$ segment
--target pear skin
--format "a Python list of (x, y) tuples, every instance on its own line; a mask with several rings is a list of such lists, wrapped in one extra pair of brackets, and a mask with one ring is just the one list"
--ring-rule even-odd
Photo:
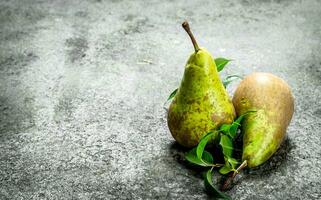
[(211, 130), (217, 129), (220, 125), (232, 123), (235, 117), (235, 111), (231, 100), (221, 81), (212, 56), (205, 48), (199, 48), (194, 38), (189, 29), (188, 24), (184, 21), (183, 26), (190, 36), (194, 46), (195, 51), (189, 58), (187, 62), (182, 80), (178, 90), (169, 108), (168, 115), (168, 126), (173, 137), (181, 145), (187, 147), (193, 147), (197, 145), (202, 137)]
[(250, 168), (256, 167), (262, 164), (270, 158), (278, 149), (285, 137), (287, 128), (291, 120), (294, 110), (294, 100), (290, 88), (286, 82), (277, 76), (267, 73), (252, 73), (246, 77), (239, 85), (233, 97), (233, 102), (237, 115), (241, 115), (251, 110), (256, 110), (256, 112), (245, 116), (245, 117), (242, 123), (243, 141), (243, 149), (242, 160), (247, 162), (247, 166)]

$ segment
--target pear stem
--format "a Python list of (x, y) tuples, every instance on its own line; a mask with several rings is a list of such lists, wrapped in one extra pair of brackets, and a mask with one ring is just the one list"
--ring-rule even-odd
[(243, 169), (247, 166), (247, 160), (244, 160), (242, 164), (236, 169), (232, 175), (227, 178), (221, 188), (221, 190), (225, 190), (229, 188), (229, 187), (232, 183), (237, 174)]
[(200, 49), (195, 39), (193, 34), (192, 33), (189, 25), (187, 21), (184, 21), (182, 24), (182, 26), (189, 36), (190, 37), (194, 47), (196, 53), (197, 52), (200, 50)]

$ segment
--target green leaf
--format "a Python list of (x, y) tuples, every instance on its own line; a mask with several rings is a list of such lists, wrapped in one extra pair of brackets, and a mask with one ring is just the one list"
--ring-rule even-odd
[(205, 151), (204, 150), (202, 159), (197, 158), (196, 153), (196, 148), (193, 148), (193, 149), (186, 153), (185, 156), (186, 160), (190, 161), (189, 162), (194, 164), (197, 165), (205, 167), (212, 166), (214, 161), (213, 157), (212, 156), (209, 152)]
[(167, 100), (168, 101), (173, 98), (176, 94), (178, 90), (178, 88), (176, 88), (169, 96)]
[(230, 124), (224, 124), (220, 127), (220, 131), (224, 133), (224, 134), (228, 134), (229, 131), (231, 126)]
[(235, 169), (239, 163), (237, 160), (231, 157), (224, 156), (225, 160), (225, 164), (221, 169), (220, 167), (219, 173), (223, 174), (224, 175), (232, 171), (235, 171)]
[(234, 170), (235, 168), (239, 163), (237, 160), (231, 157), (228, 157), (227, 160), (229, 164), (230, 164), (232, 169)]
[(208, 163), (209, 163), (213, 164), (214, 162), (213, 156), (208, 151), (204, 150), (202, 158), (202, 160)]
[(246, 113), (242, 115), (237, 118), (233, 123), (237, 124), (235, 125), (240, 125), (240, 124), (245, 116), (246, 115), (250, 113)]
[(228, 76), (224, 78), (222, 82), (223, 82), (224, 87), (226, 88), (227, 86), (228, 85), (232, 82), (237, 79), (243, 79), (243, 77), (239, 75), (228, 75)]
[(224, 58), (218, 58), (214, 59), (214, 60), (217, 67), (217, 71), (219, 72), (223, 70), (226, 64), (231, 61), (231, 60)]
[(233, 122), (230, 128), (228, 135), (233, 139), (234, 139), (237, 134), (237, 130), (240, 125), (239, 123), (235, 122)]
[(219, 144), (221, 145), (223, 152), (224, 156), (228, 157), (228, 158), (232, 156), (233, 150), (233, 143), (231, 138), (226, 135), (222, 134), (221, 135), (220, 142)]
[(246, 112), (237, 118), (238, 119), (234, 121), (239, 124), (240, 124), (244, 117), (249, 114), (256, 112), (258, 111), (255, 110), (250, 110)]
[(234, 123), (232, 124), (230, 129), (229, 131), (229, 135), (232, 139), (233, 138), (237, 135), (237, 130), (240, 125), (239, 123), (232, 122)]
[(231, 200), (231, 197), (230, 197), (217, 189), (214, 185), (212, 181), (212, 169), (211, 169), (207, 171), (204, 181), (205, 186), (208, 192), (214, 196), (214, 197), (219, 198), (226, 200)]
[(244, 117), (249, 114), (257, 111), (251, 110), (247, 112), (242, 115), (239, 116), (232, 124), (229, 130), (229, 134), (228, 135), (232, 138), (234, 138), (236, 136), (238, 127), (241, 126), (241, 123)]
[(215, 132), (210, 132), (208, 133), (202, 138), (197, 147), (196, 154), (199, 159), (201, 159), (206, 145), (213, 135), (215, 135)]
[(229, 173), (230, 172), (234, 170), (229, 166), (229, 163), (228, 165), (224, 165), (224, 166), (220, 168), (219, 173), (224, 175)]

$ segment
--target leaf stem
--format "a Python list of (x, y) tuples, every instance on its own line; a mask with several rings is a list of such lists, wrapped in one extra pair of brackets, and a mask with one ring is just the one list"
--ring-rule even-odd
[(221, 190), (227, 190), (229, 188), (237, 174), (243, 169), (247, 166), (247, 160), (244, 160), (242, 164), (235, 170), (233, 174), (232, 174), (225, 180), (223, 186), (222, 184)]
[(247, 160), (244, 160), (242, 164), (235, 170), (232, 177), (235, 178), (235, 177), (239, 172), (240, 171), (246, 167), (247, 165)]
[(185, 20), (182, 24), (182, 26), (189, 36), (190, 37), (194, 47), (196, 54), (200, 49), (195, 39), (193, 34), (192, 33), (188, 22), (186, 21)]
[(217, 167), (221, 167), (225, 165), (223, 164), (214, 164), (213, 163), (212, 168)]

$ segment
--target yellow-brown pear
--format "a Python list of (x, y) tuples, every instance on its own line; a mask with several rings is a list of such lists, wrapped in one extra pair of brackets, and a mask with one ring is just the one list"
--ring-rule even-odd
[(260, 165), (270, 158), (277, 150), (284, 139), (286, 134), (286, 130), (291, 120), (294, 110), (294, 100), (290, 88), (286, 82), (280, 78), (270, 73), (252, 73), (246, 77), (239, 85), (233, 97), (233, 103), (238, 116), (239, 116), (251, 110), (256, 110), (256, 112), (245, 116), (245, 117), (242, 123), (243, 141), (243, 149), (242, 160), (247, 162), (247, 166), (251, 168)]

